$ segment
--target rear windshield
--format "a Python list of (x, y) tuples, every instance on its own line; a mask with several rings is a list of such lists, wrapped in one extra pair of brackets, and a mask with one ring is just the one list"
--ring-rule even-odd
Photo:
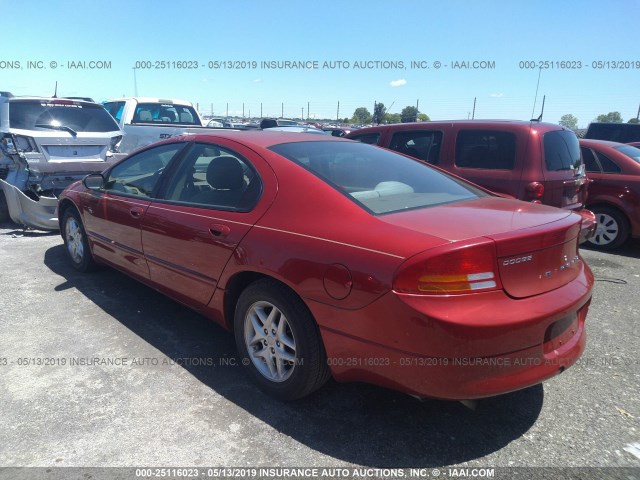
[(189, 125), (201, 125), (199, 118), (194, 108), (190, 106), (154, 103), (139, 103), (136, 107), (132, 121), (132, 123), (174, 124)]
[(9, 122), (11, 128), (42, 131), (47, 130), (62, 130), (67, 128), (77, 132), (109, 132), (118, 131), (119, 127), (111, 116), (101, 105), (81, 104), (69, 101), (43, 100), (22, 100), (9, 102)]
[(270, 147), (271, 150), (301, 165), (373, 214), (382, 214), (432, 206), (478, 198), (487, 194), (464, 181), (456, 179), (434, 169), (423, 163), (381, 148), (355, 142), (301, 142), (281, 144)]
[(544, 143), (545, 163), (548, 171), (570, 170), (579, 169), (582, 163), (580, 152), (579, 142), (574, 132), (565, 130), (558, 130), (545, 133), (543, 141)]
[(624, 154), (636, 161), (640, 163), (640, 148), (628, 145), (622, 145), (624, 146), (614, 147), (614, 148)]

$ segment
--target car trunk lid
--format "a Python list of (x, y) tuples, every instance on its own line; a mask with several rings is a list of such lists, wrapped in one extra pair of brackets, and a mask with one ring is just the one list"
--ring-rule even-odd
[(581, 217), (567, 210), (497, 197), (488, 197), (475, 200), (442, 205), (436, 208), (414, 210), (381, 217), (387, 222), (413, 229), (425, 234), (435, 235), (451, 243), (481, 237), (489, 238), (494, 241), (498, 260), (498, 271), (504, 290), (513, 297), (521, 298), (543, 293), (559, 287), (573, 280), (579, 273), (581, 260), (578, 255), (578, 238), (581, 226)]

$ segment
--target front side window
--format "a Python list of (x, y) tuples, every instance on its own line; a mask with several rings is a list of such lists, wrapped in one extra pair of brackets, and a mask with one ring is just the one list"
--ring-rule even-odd
[(434, 169), (423, 163), (384, 149), (356, 142), (301, 142), (281, 144), (270, 147), (271, 150), (297, 163), (373, 214), (383, 214), (473, 199), (486, 195), (484, 192), (461, 180), (456, 179)]
[(508, 132), (496, 131), (474, 130), (463, 130), (458, 133), (456, 143), (455, 166), (462, 168), (484, 169), (499, 170), (512, 170), (515, 164), (516, 138), (514, 134)]
[(424, 131), (413, 130), (409, 131), (394, 133), (390, 143), (390, 149), (394, 150), (399, 152), (427, 162), (431, 164), (438, 164), (442, 139), (442, 131)]
[(177, 202), (182, 202), (227, 210), (248, 211), (254, 207), (260, 196), (262, 189), (260, 179), (255, 170), (244, 157), (224, 147), (212, 144), (198, 143), (188, 152), (173, 176), (162, 199)]
[(550, 171), (573, 170), (577, 170), (582, 163), (580, 152), (579, 142), (574, 132), (563, 130), (558, 130), (545, 133), (543, 138), (545, 159), (546, 168)]
[(185, 143), (172, 143), (148, 149), (132, 156), (115, 166), (109, 173), (104, 186), (104, 190), (111, 193), (130, 195), (142, 197), (150, 197), (165, 168), (176, 154), (184, 147)]

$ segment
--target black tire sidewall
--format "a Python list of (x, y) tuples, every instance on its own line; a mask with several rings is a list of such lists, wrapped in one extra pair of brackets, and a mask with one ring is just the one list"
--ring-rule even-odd
[(605, 245), (599, 245), (590, 241), (589, 239), (589, 245), (595, 248), (603, 250), (612, 250), (617, 248), (624, 244), (629, 235), (629, 224), (624, 214), (615, 209), (607, 207), (603, 207), (599, 208), (593, 208), (592, 210), (596, 217), (601, 214), (607, 215), (613, 218), (616, 222), (618, 226), (618, 234), (615, 239), (615, 240)]
[[(319, 382), (317, 369), (326, 368), (324, 350), (316, 324), (306, 306), (293, 292), (275, 282), (262, 280), (250, 285), (240, 296), (237, 303), (234, 320), (234, 331), (237, 347), (241, 357), (241, 362), (249, 371), (261, 389), (270, 395), (280, 400), (289, 401), (303, 397), (320, 386), (325, 381)], [(247, 349), (244, 338), (244, 324), (246, 315), (252, 305), (260, 301), (266, 301), (277, 307), (286, 317), (296, 342), (296, 364), (293, 372), (289, 378), (282, 382), (273, 382), (264, 377), (254, 365)]]
[[(62, 235), (66, 253), (71, 263), (75, 269), (81, 272), (87, 272), (93, 269), (94, 265), (87, 236), (82, 222), (79, 215), (76, 210), (72, 208), (69, 208), (64, 212), (62, 224)], [(66, 229), (67, 223), (71, 218), (75, 219), (79, 226), (80, 231), (82, 235), (83, 251), (83, 256), (81, 262), (75, 262), (71, 256), (68, 249), (68, 243), (66, 233)]]

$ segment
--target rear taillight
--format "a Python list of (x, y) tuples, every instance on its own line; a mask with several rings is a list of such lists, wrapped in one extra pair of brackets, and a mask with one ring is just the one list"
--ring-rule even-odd
[(531, 201), (539, 201), (536, 203), (539, 203), (544, 195), (544, 191), (545, 189), (543, 184), (539, 182), (531, 182), (526, 186), (526, 191), (528, 196)]
[(55, 99), (48, 102), (49, 104), (58, 105), (78, 105), (78, 103), (68, 99)]
[(497, 257), (494, 242), (484, 241), (480, 243), (466, 244), (456, 247), (449, 245), (428, 251), (410, 258), (401, 266), (396, 274), (393, 285), (394, 290), (399, 293), (418, 294), (458, 294), (494, 290), (501, 288), (497, 271)]
[(581, 244), (589, 239), (594, 236), (597, 228), (597, 221), (594, 213), (587, 209), (583, 209), (578, 212), (582, 216), (581, 225), (579, 236), (579, 243)]
[(31, 137), (27, 136), (6, 134), (1, 140), (0, 147), (6, 154), (12, 155), (21, 152), (39, 152), (35, 140)]
[(119, 144), (123, 137), (121, 136), (123, 135), (119, 135), (111, 138), (110, 146), (110, 150), (113, 152), (117, 152), (118, 150)]
[(14, 142), (18, 152), (38, 152), (38, 149), (34, 139), (31, 137), (19, 135), (14, 135)]

